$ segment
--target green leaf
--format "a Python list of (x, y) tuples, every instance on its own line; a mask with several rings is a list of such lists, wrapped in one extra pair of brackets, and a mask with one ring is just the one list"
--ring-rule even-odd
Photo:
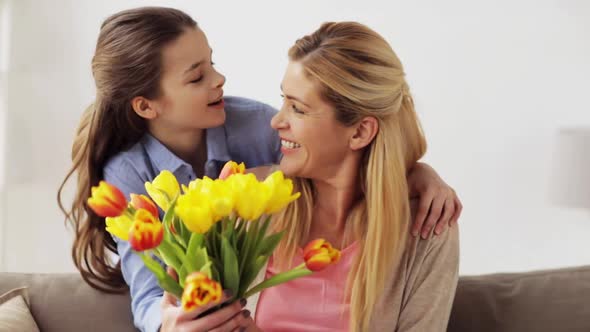
[(209, 261), (201, 267), (199, 271), (199, 272), (204, 273), (210, 278), (212, 278), (211, 267), (213, 262)]
[(207, 253), (207, 249), (203, 247), (204, 248), (199, 248), (195, 254), (195, 270), (193, 271), (199, 271), (201, 270), (203, 266), (207, 265), (210, 261), (210, 259)]
[(238, 249), (238, 253), (242, 251), (244, 246), (246, 235), (246, 231), (247, 229), (246, 225), (246, 221), (240, 220), (237, 229), (236, 234), (237, 232), (237, 239), (236, 248)]
[(268, 259), (268, 256), (260, 256), (250, 265), (245, 267), (244, 272), (240, 281), (240, 289), (238, 293), (238, 297), (242, 297), (260, 272), (262, 268), (266, 263)]
[(198, 250), (202, 247), (203, 247), (204, 237), (202, 234), (196, 233), (191, 233), (186, 253), (188, 257), (191, 257), (194, 261), (194, 257)]
[(179, 234), (178, 233), (179, 243), (183, 246), (184, 250), (188, 248), (188, 244), (193, 233), (185, 227), (184, 228), (184, 223), (179, 217), (175, 217), (173, 221), (175, 225), (175, 228)]
[(258, 232), (257, 239), (257, 241), (259, 241), (265, 236), (269, 226), (270, 222), (271, 216), (267, 216), (263, 223), (261, 228)]
[(189, 271), (187, 271), (187, 267), (183, 265), (178, 272), (178, 275), (180, 286), (184, 288), (184, 284), (186, 279), (187, 274), (188, 276)]
[(313, 272), (305, 268), (297, 268), (292, 270), (282, 273), (276, 275), (270, 278), (265, 280), (246, 292), (244, 295), (244, 298), (248, 298), (250, 296), (267, 288), (275, 286), (292, 280), (301, 277), (311, 275)]
[(172, 221), (175, 215), (175, 207), (177, 202), (177, 198), (175, 198), (171, 203), (169, 208), (168, 209), (165, 213), (164, 217), (162, 221), (165, 225), (169, 225)]
[(255, 244), (258, 232), (258, 221), (251, 221), (249, 226), (246, 232), (247, 232), (244, 246), (242, 251), (239, 252), (240, 258), (240, 273), (243, 273), (243, 270), (246, 265), (252, 264), (252, 262), (254, 255)]
[(264, 255), (268, 256), (271, 255), (274, 250), (279, 243), (283, 236), (285, 231), (281, 231), (281, 232), (276, 233), (266, 237), (257, 245), (257, 254), (260, 255)]
[(212, 261), (211, 269), (211, 273), (213, 280), (220, 282), (222, 281), (220, 275), (221, 266), (221, 262), (217, 260), (213, 260), (212, 258), (211, 263)]
[(222, 246), (221, 248), (223, 260), (223, 274), (222, 276), (223, 282), (222, 282), (224, 289), (228, 289), (232, 290), (233, 294), (237, 294), (239, 287), (240, 276), (239, 271), (238, 261), (234, 250), (226, 237), (222, 237)]
[(178, 257), (176, 257), (175, 253), (171, 250), (167, 244), (169, 243), (167, 242), (165, 238), (158, 247), (157, 250), (159, 255), (162, 259), (166, 265), (170, 266), (176, 270), (179, 270), (182, 265), (182, 263)]
[(180, 299), (182, 295), (183, 289), (171, 276), (169, 276), (161, 265), (148, 255), (144, 253), (139, 253), (140, 258), (141, 258), (145, 265), (155, 276), (161, 288)]

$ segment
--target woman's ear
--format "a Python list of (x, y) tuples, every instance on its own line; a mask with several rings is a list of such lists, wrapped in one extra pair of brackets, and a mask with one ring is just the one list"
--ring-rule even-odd
[(352, 150), (359, 150), (365, 147), (370, 144), (376, 135), (379, 129), (378, 120), (374, 117), (368, 116), (363, 118), (360, 122), (355, 125), (355, 131), (353, 135), (350, 139), (349, 145)]
[(137, 96), (131, 100), (131, 104), (133, 109), (136, 114), (145, 119), (153, 119), (157, 117), (157, 113), (155, 109), (155, 105), (153, 101), (151, 101), (146, 98), (141, 96)]

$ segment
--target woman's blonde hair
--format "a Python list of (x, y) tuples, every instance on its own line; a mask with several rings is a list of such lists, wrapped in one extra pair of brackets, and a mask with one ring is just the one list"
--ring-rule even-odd
[[(324, 23), (317, 31), (296, 41), (289, 51), (290, 61), (298, 62), (303, 65), (308, 76), (321, 84), (321, 97), (334, 107), (337, 120), (346, 125), (353, 125), (368, 116), (378, 119), (379, 130), (371, 144), (365, 148), (360, 176), (363, 197), (353, 208), (346, 223), (345, 240), (359, 240), (360, 250), (348, 278), (348, 296), (350, 300), (350, 331), (367, 331), (380, 297), (395, 285), (384, 284), (392, 278), (399, 282), (397, 273), (409, 231), (410, 217), (409, 196), (406, 178), (407, 171), (425, 154), (426, 142), (405, 79), (401, 62), (385, 39), (364, 25), (354, 22)], [(277, 228), (286, 229), (288, 235), (277, 249), (277, 262), (291, 263), (296, 249), (309, 234), (315, 195), (312, 181), (305, 179), (295, 179), (296, 187), (302, 194), (301, 198), (282, 212), (276, 219)]]

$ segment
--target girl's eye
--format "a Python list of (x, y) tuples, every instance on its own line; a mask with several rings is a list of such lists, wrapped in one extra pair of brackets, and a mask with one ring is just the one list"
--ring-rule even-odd
[(197, 83), (202, 80), (203, 77), (202, 76), (194, 80), (190, 81), (190, 83)]

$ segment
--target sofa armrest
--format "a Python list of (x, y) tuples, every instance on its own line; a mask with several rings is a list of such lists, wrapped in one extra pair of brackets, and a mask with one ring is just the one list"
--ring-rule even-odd
[(10, 273), (4, 272), (0, 274), (0, 295), (14, 288), (27, 286), (30, 299), (30, 310), (41, 331), (47, 332), (70, 331), (102, 331), (125, 332), (138, 331), (134, 328), (130, 306), (130, 299), (129, 294), (107, 294), (96, 290), (87, 285), (77, 273), (49, 274)]

